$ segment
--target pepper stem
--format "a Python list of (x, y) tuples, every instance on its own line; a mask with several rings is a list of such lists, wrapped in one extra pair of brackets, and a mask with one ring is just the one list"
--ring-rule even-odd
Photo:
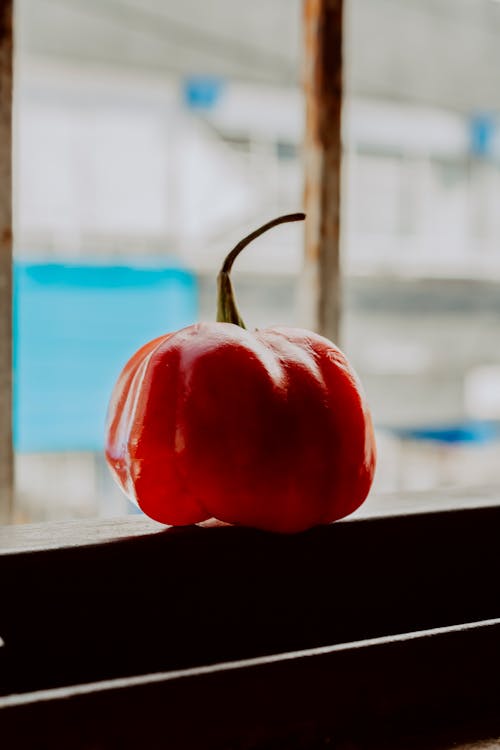
[(243, 328), (246, 328), (237, 308), (235, 296), (230, 277), (230, 273), (235, 260), (243, 249), (252, 241), (270, 229), (280, 224), (297, 221), (301, 221), (305, 219), (305, 213), (295, 213), (281, 216), (268, 222), (245, 237), (235, 246), (225, 259), (217, 278), (217, 322), (233, 323)]

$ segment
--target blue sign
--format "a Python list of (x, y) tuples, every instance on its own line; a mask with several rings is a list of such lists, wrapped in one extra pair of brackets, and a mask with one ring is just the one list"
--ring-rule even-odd
[(471, 152), (474, 156), (481, 157), (486, 157), (492, 155), (493, 145), (496, 129), (496, 119), (490, 115), (484, 114), (479, 114), (473, 116), (470, 122), (470, 144)]
[(401, 439), (448, 444), (476, 444), (483, 445), (500, 439), (500, 423), (486, 420), (470, 420), (462, 423), (443, 425), (431, 425), (427, 427), (403, 428), (396, 428), (390, 431)]
[(192, 76), (185, 80), (183, 86), (183, 94), (185, 103), (189, 109), (206, 111), (214, 109), (220, 99), (223, 88), (223, 80), (217, 77), (205, 76)]
[(16, 263), (14, 269), (14, 441), (16, 450), (23, 452), (60, 451), (98, 451), (103, 447), (106, 412), (111, 391), (124, 364), (141, 345), (158, 336), (194, 323), (198, 315), (197, 283), (194, 274), (180, 267), (146, 268), (142, 267)]

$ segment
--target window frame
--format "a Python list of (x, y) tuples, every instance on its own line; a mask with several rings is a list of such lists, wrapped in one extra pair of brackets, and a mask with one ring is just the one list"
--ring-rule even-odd
[(13, 9), (12, 0), (3, 0), (0, 4), (0, 523), (7, 523), (11, 517), (13, 508), (13, 487), (14, 481), (12, 431), (12, 244), (12, 104), (13, 82)]

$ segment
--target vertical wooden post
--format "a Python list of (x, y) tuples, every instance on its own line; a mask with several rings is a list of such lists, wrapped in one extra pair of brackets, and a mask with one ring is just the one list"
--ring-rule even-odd
[(305, 231), (304, 298), (307, 325), (335, 342), (339, 341), (341, 306), (341, 287), (339, 245), (340, 211), (342, 69), (343, 0), (304, 0), (304, 23), (305, 43), (304, 80), (306, 104), (306, 128), (304, 152), (305, 172), (305, 209), (307, 216)]
[(0, 0), (0, 523), (6, 523), (11, 519), (13, 500), (13, 459), (12, 436), (12, 188), (12, 105), (13, 9), (12, 0)]

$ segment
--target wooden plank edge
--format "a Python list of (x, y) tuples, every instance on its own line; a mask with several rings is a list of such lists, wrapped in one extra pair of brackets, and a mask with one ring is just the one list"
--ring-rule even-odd
[(413, 641), (483, 629), (498, 628), (500, 634), (500, 617), (482, 621), (416, 631), (406, 633), (354, 641), (335, 645), (290, 652), (268, 656), (245, 659), (205, 666), (116, 679), (106, 680), (73, 686), (43, 690), (0, 697), (0, 710), (9, 707), (43, 701), (49, 701), (114, 690), (121, 690), (146, 685), (187, 679), (204, 675), (209, 675), (288, 662), (315, 657), (322, 657), (337, 653), (345, 653), (399, 643), (405, 644)]
[[(0, 557), (14, 555), (93, 546), (104, 546), (111, 543), (168, 533), (193, 538), (204, 530), (219, 529), (226, 533), (243, 536), (268, 533), (222, 523), (213, 520), (199, 525), (173, 528), (166, 526), (145, 517), (127, 516), (110, 519), (95, 519), (51, 522), (13, 526), (0, 526)], [(318, 530), (333, 529), (340, 524), (350, 523), (374, 525), (401, 521), (406, 522), (426, 516), (429, 520), (443, 518), (451, 519), (469, 514), (471, 518), (480, 518), (482, 514), (491, 514), (497, 511), (500, 519), (500, 503), (487, 498), (482, 503), (477, 497), (470, 504), (462, 503), (458, 506), (447, 501), (443, 508), (426, 506), (421, 510), (415, 509), (411, 512), (383, 514), (370, 516), (361, 514), (351, 516), (324, 527), (319, 527), (303, 533), (310, 534)]]
[[(124, 748), (141, 746), (149, 748), (234, 747), (270, 747), (274, 741), (285, 742), (287, 747), (315, 746), (314, 742), (351, 740), (349, 747), (390, 747), (389, 739), (406, 733), (435, 735), (452, 730), (454, 741), (487, 738), (500, 731), (498, 670), (500, 665), (500, 618), (490, 620), (238, 662), (43, 691), (0, 698), (0, 733), (5, 739), (15, 738), (18, 750), (29, 747), (36, 737), (37, 747), (66, 748)], [(430, 741), (419, 746), (431, 747)]]

